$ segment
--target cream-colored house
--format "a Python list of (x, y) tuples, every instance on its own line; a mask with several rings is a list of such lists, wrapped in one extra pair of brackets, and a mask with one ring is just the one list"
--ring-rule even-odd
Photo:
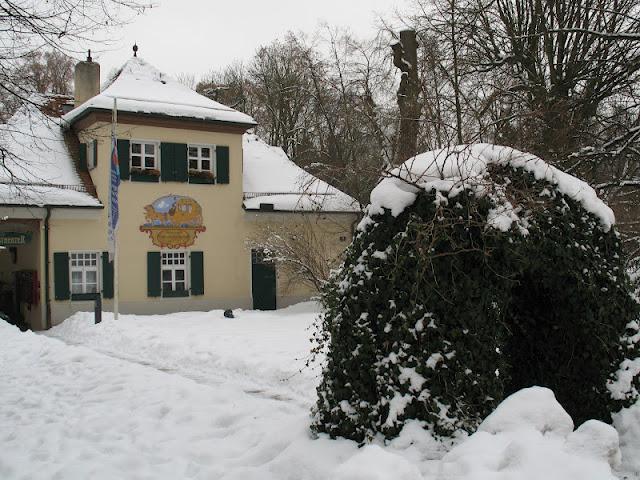
[(77, 311), (93, 310), (96, 294), (101, 295), (104, 310), (111, 310), (114, 293), (114, 267), (109, 258), (107, 237), (110, 179), (112, 107), (117, 100), (117, 149), (120, 172), (119, 205), (120, 218), (117, 236), (119, 310), (123, 313), (147, 314), (219, 308), (276, 308), (307, 298), (313, 293), (309, 286), (289, 281), (276, 265), (267, 261), (254, 240), (271, 228), (310, 226), (334, 254), (343, 250), (349, 242), (359, 210), (352, 198), (296, 167), (281, 150), (270, 146), (246, 131), (256, 125), (251, 117), (208, 99), (183, 86), (134, 55), (101, 93), (99, 89), (99, 66), (89, 59), (76, 67), (75, 107), (60, 117), (52, 114), (59, 102), (49, 102), (46, 108), (24, 108), (0, 129), (0, 141), (17, 155), (5, 161), (6, 169), (0, 173), (0, 295), (0, 310), (36, 330), (55, 325)]

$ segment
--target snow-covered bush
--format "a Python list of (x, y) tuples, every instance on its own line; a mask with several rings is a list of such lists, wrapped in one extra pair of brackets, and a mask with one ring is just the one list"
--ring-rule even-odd
[(624, 358), (618, 342), (627, 325), (636, 318), (638, 308), (624, 264), (612, 212), (587, 184), (550, 166), (534, 156), (503, 147), (476, 145), (423, 153), (393, 171), (371, 193), (371, 203), (340, 269), (322, 294), (325, 309), (319, 343), (327, 348), (327, 360), (315, 410), (314, 430), (361, 441), (381, 433), (388, 437), (397, 436), (407, 419), (419, 419), (443, 436), (460, 429), (473, 431), (506, 395), (535, 384), (550, 387), (576, 422), (594, 418), (609, 421), (612, 405), (606, 385)]
[(554, 397), (553, 392), (545, 388), (533, 387), (518, 391), (504, 400), (490, 416), (480, 424), (478, 431), (444, 456), (440, 470), (441, 478), (453, 478), (461, 480), (475, 480), (483, 478), (517, 478), (574, 479), (613, 480), (617, 478), (612, 471), (620, 466), (621, 458), (618, 434), (613, 427), (597, 420), (588, 420), (575, 430), (572, 419)]

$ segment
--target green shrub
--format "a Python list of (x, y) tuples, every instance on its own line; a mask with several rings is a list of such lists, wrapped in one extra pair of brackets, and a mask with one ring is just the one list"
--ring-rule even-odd
[(313, 430), (362, 442), (380, 433), (389, 438), (397, 436), (407, 419), (417, 419), (443, 437), (460, 430), (474, 431), (479, 423), (505, 396), (526, 386), (539, 385), (553, 389), (558, 399), (578, 424), (591, 417), (608, 421), (612, 405), (606, 383), (623, 358), (619, 340), (627, 325), (639, 311), (624, 267), (620, 242), (614, 230), (605, 231), (596, 217), (584, 209), (582, 205), (522, 169), (505, 166), (490, 169), (491, 184), (509, 200), (519, 217), (506, 232), (488, 225), (488, 219), (496, 214), (495, 197), (467, 188), (448, 198), (436, 190), (418, 192), (416, 200), (396, 217), (388, 210), (364, 218), (342, 265), (324, 290), (319, 349), (326, 348), (327, 357), (314, 414)]

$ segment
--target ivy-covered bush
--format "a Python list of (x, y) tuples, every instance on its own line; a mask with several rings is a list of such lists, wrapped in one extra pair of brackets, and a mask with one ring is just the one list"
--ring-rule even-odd
[(314, 414), (313, 430), (362, 442), (380, 433), (389, 438), (398, 435), (407, 419), (417, 419), (443, 437), (460, 430), (471, 431), (506, 396), (526, 386), (537, 385), (549, 387), (578, 424), (589, 418), (609, 420), (612, 403), (607, 386), (624, 357), (619, 340), (639, 310), (624, 265), (620, 242), (609, 219), (609, 210), (589, 191), (571, 191), (572, 186), (589, 187), (534, 158), (511, 149), (482, 145), (443, 152), (431, 152), (396, 170), (374, 190), (369, 208), (346, 255), (346, 260), (322, 293), (324, 307), (317, 349), (326, 349), (327, 357)]

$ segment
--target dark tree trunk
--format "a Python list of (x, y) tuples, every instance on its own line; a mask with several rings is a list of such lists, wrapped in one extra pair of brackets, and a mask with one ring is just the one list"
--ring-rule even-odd
[(417, 66), (417, 44), (415, 31), (411, 30), (400, 31), (400, 41), (392, 45), (394, 65), (401, 71), (401, 80), (397, 95), (397, 99), (400, 112), (400, 123), (396, 153), (396, 164), (400, 164), (417, 153), (417, 140), (421, 110), (419, 99), (420, 87)]

